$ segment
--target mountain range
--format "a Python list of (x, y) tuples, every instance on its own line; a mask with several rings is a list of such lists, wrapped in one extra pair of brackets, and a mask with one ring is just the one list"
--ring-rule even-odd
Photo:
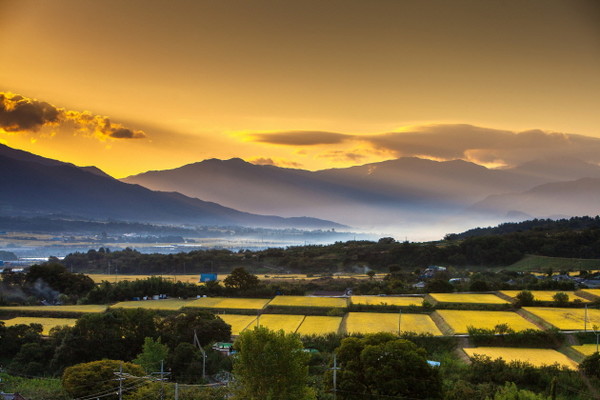
[(271, 215), (259, 215), (243, 212), (174, 192), (160, 192), (151, 190), (138, 185), (120, 182), (94, 167), (79, 167), (0, 145), (0, 215), (19, 216), (40, 216), (59, 215), (75, 218), (99, 220), (115, 220), (170, 224), (235, 225), (285, 228), (290, 227), (312, 229), (329, 228), (338, 228), (343, 226), (333, 222), (306, 217), (283, 218)]
[(227, 160), (211, 159), (164, 171), (151, 171), (117, 180), (95, 167), (79, 167), (0, 145), (0, 169), (8, 172), (0, 174), (0, 215), (63, 215), (84, 218), (121, 220), (153, 223), (290, 227), (316, 229), (338, 228), (348, 225), (358, 229), (399, 232), (414, 229), (422, 229), (442, 234), (481, 225), (536, 218), (594, 215), (600, 214), (600, 167), (574, 158), (535, 160), (510, 168), (492, 169), (462, 160), (440, 161), (409, 157), (345, 168), (313, 171), (252, 164), (237, 158)]

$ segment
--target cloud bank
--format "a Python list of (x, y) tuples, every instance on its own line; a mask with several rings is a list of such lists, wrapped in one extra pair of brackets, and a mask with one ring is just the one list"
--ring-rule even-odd
[[(504, 166), (515, 166), (531, 160), (561, 157), (574, 157), (592, 163), (600, 164), (600, 139), (581, 135), (547, 131), (536, 129), (518, 132), (514, 131), (494, 129), (464, 124), (431, 124), (410, 126), (395, 132), (361, 135), (326, 132), (304, 132), (298, 131), (252, 134), (251, 140), (269, 144), (299, 146), (310, 146), (356, 142), (366, 144), (372, 149), (391, 154), (397, 157), (419, 157), (443, 160), (462, 159), (483, 165)], [(332, 158), (360, 159), (360, 154), (356, 150), (349, 152), (337, 149), (323, 153), (321, 157)]]
[(147, 137), (143, 131), (127, 128), (120, 124), (111, 122), (108, 117), (95, 115), (87, 111), (81, 112), (59, 108), (45, 102), (6, 92), (0, 92), (0, 128), (8, 132), (36, 132), (45, 127), (72, 126), (77, 132), (90, 135), (102, 140), (109, 138), (116, 139), (137, 139)]

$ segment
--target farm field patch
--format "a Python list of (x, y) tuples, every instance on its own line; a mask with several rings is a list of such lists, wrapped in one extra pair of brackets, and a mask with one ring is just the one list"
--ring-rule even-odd
[(39, 305), (41, 306), (10, 306), (0, 307), (0, 311), (11, 311), (34, 312), (54, 312), (77, 313), (101, 313), (107, 310), (107, 305), (67, 305), (45, 306)]
[(203, 297), (192, 301), (186, 305), (189, 307), (223, 309), (246, 309), (259, 310), (265, 307), (269, 303), (270, 299), (242, 298), (207, 297)]
[(282, 329), (287, 333), (294, 333), (298, 328), (303, 321), (305, 317), (304, 315), (271, 314), (264, 314), (257, 318), (256, 324), (265, 327), (272, 330), (278, 331)]
[(400, 306), (408, 306), (412, 305), (421, 306), (423, 301), (423, 297), (397, 296), (351, 296), (350, 300), (352, 304), (367, 305), (377, 305)]
[(50, 318), (28, 317), (17, 317), (10, 319), (0, 321), (4, 322), (5, 326), (13, 326), (23, 324), (27, 325), (35, 323), (37, 324), (41, 324), (43, 328), (42, 335), (48, 335), (51, 329), (57, 326), (74, 326), (77, 320), (78, 319), (66, 318)]
[(521, 348), (497, 347), (479, 347), (477, 348), (466, 348), (462, 349), (471, 357), (477, 354), (488, 356), (494, 359), (501, 358), (508, 362), (515, 361), (527, 362), (535, 366), (540, 367), (544, 365), (551, 365), (557, 363), (570, 369), (577, 370), (577, 363), (569, 358), (565, 355), (553, 349)]
[(582, 289), (582, 292), (584, 292), (600, 298), (600, 289)]
[(160, 300), (150, 300), (130, 301), (120, 302), (115, 304), (110, 307), (112, 308), (140, 308), (156, 310), (178, 310), (186, 306), (194, 300), (168, 299), (162, 299)]
[(485, 329), (492, 329), (499, 324), (506, 324), (515, 331), (520, 331), (528, 329), (540, 329), (515, 312), (507, 311), (482, 311), (460, 310), (437, 310), (436, 312), (442, 317), (454, 332), (454, 334), (467, 334), (469, 326)]
[(478, 293), (430, 293), (429, 295), (436, 301), (442, 303), (459, 303), (482, 304), (509, 304), (510, 302), (501, 298), (494, 294)]
[(332, 333), (338, 333), (340, 328), (343, 317), (323, 316), (306, 316), (302, 323), (296, 332), (301, 335), (326, 335)]
[(594, 344), (585, 344), (583, 345), (577, 345), (571, 346), (572, 348), (585, 356), (589, 356), (596, 352), (598, 347)]
[(238, 336), (243, 330), (250, 326), (255, 326), (256, 316), (249, 315), (229, 314), (219, 314), (218, 316), (227, 324), (231, 325), (232, 335)]
[[(543, 307), (523, 307), (524, 310), (542, 319), (561, 330), (584, 330), (585, 322), (584, 323), (585, 313), (585, 308), (565, 308)], [(600, 310), (591, 308), (587, 310), (587, 330), (591, 329), (595, 325), (600, 326)]]
[(347, 307), (347, 299), (343, 298), (325, 297), (297, 296), (276, 296), (269, 304), (269, 306), (303, 307), (312, 307), (335, 308), (343, 308)]
[(350, 334), (354, 333), (361, 334), (384, 332), (398, 333), (399, 326), (402, 332), (429, 333), (435, 335), (440, 335), (442, 334), (433, 321), (428, 315), (422, 314), (412, 314), (402, 313), (402, 316), (398, 313), (382, 313), (360, 312), (351, 312), (347, 314), (346, 325), (346, 333)]
[[(533, 295), (535, 300), (540, 301), (546, 301), (550, 302), (554, 301), (553, 296), (558, 293), (566, 293), (569, 297), (569, 302), (572, 302), (577, 299), (583, 302), (588, 302), (590, 301), (577, 295), (572, 291), (559, 291), (555, 290), (541, 291), (530, 291)], [(522, 292), (521, 290), (504, 290), (499, 293), (506, 295), (515, 299), (518, 294)]]

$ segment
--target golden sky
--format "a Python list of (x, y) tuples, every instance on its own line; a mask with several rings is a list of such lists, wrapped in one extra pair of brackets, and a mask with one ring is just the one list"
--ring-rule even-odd
[[(5, 93), (0, 118), (0, 143), (79, 165), (95, 165), (114, 176), (122, 177), (152, 169), (166, 169), (209, 158), (240, 157), (250, 161), (310, 169), (341, 167), (411, 155), (440, 159), (463, 158), (490, 166), (512, 165), (532, 155), (553, 156), (561, 148), (594, 162), (600, 130), (600, 3), (596, 0), (314, 0), (293, 1), (117, 0), (89, 1), (71, 0), (0, 0), (0, 92)], [(19, 125), (16, 110), (31, 112), (35, 109), (56, 110), (39, 124)]]

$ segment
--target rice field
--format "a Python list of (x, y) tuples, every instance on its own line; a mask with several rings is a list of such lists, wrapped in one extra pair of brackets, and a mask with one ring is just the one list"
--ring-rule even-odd
[(188, 305), (195, 300), (168, 299), (161, 299), (159, 300), (150, 300), (130, 301), (120, 302), (115, 304), (110, 307), (112, 308), (141, 308), (155, 310), (178, 310)]
[(301, 307), (312, 307), (335, 308), (343, 308), (347, 307), (347, 298), (322, 297), (300, 296), (276, 296), (269, 304), (269, 306)]
[(6, 320), (3, 320), (5, 326), (13, 326), (23, 324), (27, 325), (35, 323), (37, 324), (41, 324), (43, 328), (42, 335), (48, 335), (51, 329), (58, 326), (74, 326), (77, 320), (78, 319), (66, 318), (49, 318), (27, 317), (18, 317)]
[(501, 358), (508, 362), (515, 361), (527, 362), (535, 366), (540, 367), (544, 365), (551, 365), (557, 363), (572, 370), (577, 370), (577, 363), (558, 351), (551, 349), (515, 348), (503, 347), (479, 347), (477, 348), (466, 348), (462, 349), (471, 357), (477, 354), (488, 356), (494, 359)]
[(207, 297), (203, 297), (186, 304), (190, 307), (220, 309), (244, 309), (259, 310), (264, 308), (270, 301), (270, 299), (242, 298)]
[(301, 335), (326, 335), (332, 333), (338, 333), (340, 328), (343, 317), (321, 316), (306, 316), (304, 320), (296, 332)]
[(390, 313), (352, 312), (347, 314), (346, 325), (346, 333), (351, 334), (365, 334), (383, 332), (389, 332), (397, 334), (399, 327), (402, 332), (429, 333), (435, 335), (443, 335), (429, 316), (424, 314)]
[(485, 329), (492, 329), (499, 324), (506, 324), (515, 331), (520, 331), (528, 329), (539, 329), (538, 327), (515, 312), (507, 311), (482, 311), (460, 310), (437, 310), (438, 315), (442, 317), (447, 324), (448, 324), (455, 334), (467, 334), (469, 326)]
[(436, 301), (442, 303), (458, 303), (481, 304), (510, 304), (510, 302), (494, 294), (478, 293), (432, 293), (428, 295), (430, 296)]
[[(586, 299), (576, 295), (574, 291), (556, 291), (558, 290), (538, 291), (534, 290), (530, 291), (534, 297), (535, 300), (539, 301), (543, 301), (550, 302), (554, 301), (553, 296), (558, 293), (566, 293), (569, 297), (569, 302), (572, 302), (577, 299), (583, 302), (591, 302)], [(521, 290), (504, 290), (499, 293), (506, 295), (515, 299), (518, 294), (522, 292)]]
[[(543, 307), (523, 307), (524, 310), (536, 316), (554, 326), (560, 330), (584, 330), (585, 322), (584, 324), (585, 308), (565, 308)], [(587, 329), (590, 330), (595, 325), (600, 327), (600, 310), (589, 308), (587, 311)]]
[(45, 306), (41, 305), (39, 306), (10, 306), (0, 307), (0, 311), (10, 311), (33, 312), (53, 312), (76, 313), (101, 313), (107, 310), (107, 305), (67, 305)]
[(584, 292), (600, 298), (600, 289), (582, 289), (582, 292)]
[(596, 344), (585, 344), (583, 345), (577, 345), (571, 346), (572, 348), (585, 356), (589, 356), (593, 354), (600, 349)]
[[(287, 333), (292, 333), (296, 332), (298, 328), (305, 318), (304, 315), (271, 314), (264, 314), (259, 316), (256, 321), (256, 324), (260, 326), (267, 327), (268, 329), (278, 331), (282, 329)], [(251, 328), (254, 326), (251, 325), (247, 328)]]
[(238, 335), (245, 329), (249, 326), (255, 326), (256, 316), (249, 315), (229, 314), (219, 314), (218, 316), (227, 324), (231, 325), (232, 335)]
[(377, 305), (400, 306), (409, 306), (413, 305), (417, 306), (421, 306), (423, 301), (423, 297), (397, 296), (351, 296), (350, 300), (352, 304), (365, 305)]

